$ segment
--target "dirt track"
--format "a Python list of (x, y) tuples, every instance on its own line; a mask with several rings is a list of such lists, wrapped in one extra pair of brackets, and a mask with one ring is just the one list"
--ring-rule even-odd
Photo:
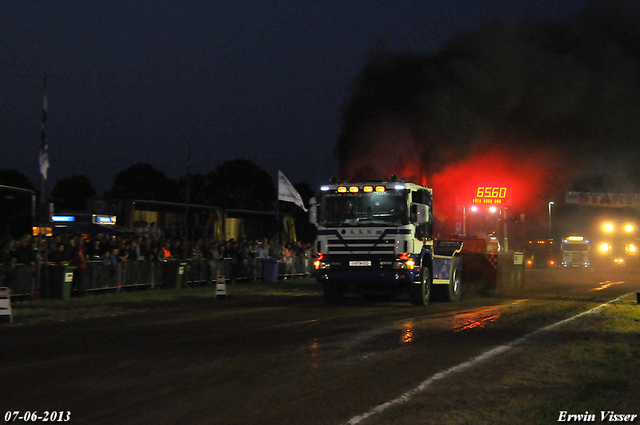
[[(214, 301), (166, 308), (156, 312), (76, 321), (0, 328), (2, 374), (7, 382), (20, 383), (0, 398), (3, 410), (71, 411), (73, 423), (90, 424), (188, 423), (193, 424), (340, 424), (378, 405), (392, 400), (431, 376), (539, 328), (571, 316), (638, 287), (638, 283), (607, 278), (609, 286), (599, 284), (599, 276), (587, 282), (584, 277), (543, 272), (529, 274), (527, 291), (488, 298), (470, 294), (458, 304), (435, 303), (423, 308), (412, 307), (407, 301), (363, 301), (355, 298), (342, 307), (325, 306), (319, 295), (248, 303)], [(451, 383), (460, 395), (464, 385)], [(512, 366), (517, 369), (520, 361), (514, 356)]]

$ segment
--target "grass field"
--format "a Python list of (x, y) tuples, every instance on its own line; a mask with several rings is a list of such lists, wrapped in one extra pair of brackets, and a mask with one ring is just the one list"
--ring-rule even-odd
[[(385, 424), (423, 423), (420, 418), (429, 418), (428, 423), (447, 425), (501, 425), (524, 424), (539, 425), (563, 422), (610, 422), (611, 415), (601, 418), (611, 412), (617, 415), (625, 414), (627, 423), (640, 423), (640, 308), (633, 295), (592, 314), (585, 316), (517, 347), (491, 361), (458, 375), (448, 378), (433, 386), (425, 397), (429, 406), (437, 406), (436, 410), (421, 410), (383, 419)], [(586, 420), (567, 415), (586, 415)]]
[[(175, 289), (145, 289), (118, 293), (98, 292), (91, 293), (84, 297), (73, 297), (69, 300), (51, 299), (30, 300), (21, 302), (12, 302), (13, 319), (15, 324), (28, 324), (49, 321), (71, 320), (122, 314), (142, 313), (148, 311), (170, 307), (177, 308), (181, 305), (197, 301), (216, 300), (217, 296), (216, 285), (204, 287)], [(320, 286), (314, 279), (308, 278), (282, 280), (275, 282), (238, 283), (233, 285), (226, 284), (227, 300), (219, 302), (249, 301), (253, 299), (311, 294), (320, 294)]]
[[(528, 360), (512, 378), (512, 382), (505, 382), (507, 391), (518, 396), (511, 397), (508, 404), (489, 415), (487, 423), (514, 423), (500, 418), (506, 417), (521, 418), (520, 423), (543, 424), (558, 421), (563, 410), (569, 414), (594, 414), (597, 422), (603, 422), (601, 412), (640, 414), (640, 308), (634, 300), (626, 299), (576, 323), (544, 340), (538, 341), (527, 348), (525, 356)], [(526, 394), (521, 391), (522, 387), (527, 388)], [(637, 415), (634, 422), (640, 423)]]

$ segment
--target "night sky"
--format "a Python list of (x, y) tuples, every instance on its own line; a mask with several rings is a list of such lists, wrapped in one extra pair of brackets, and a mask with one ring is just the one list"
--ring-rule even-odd
[(100, 195), (111, 187), (115, 174), (138, 162), (149, 163), (173, 179), (185, 176), (187, 143), (191, 143), (191, 172), (205, 174), (224, 161), (241, 158), (252, 160), (275, 178), (278, 168), (294, 183), (304, 182), (317, 187), (339, 172), (334, 150), (340, 134), (342, 106), (348, 101), (352, 84), (377, 45), (387, 50), (428, 54), (437, 52), (455, 36), (481, 27), (488, 20), (503, 18), (518, 25), (560, 19), (576, 14), (588, 2), (575, 0), (521, 1), (442, 0), (420, 1), (243, 1), (17, 0), (0, 0), (0, 168), (23, 171), (38, 188), (39, 180), (38, 156), (42, 110), (42, 75), (48, 75), (48, 133), (50, 166), (47, 193), (59, 179), (81, 174), (89, 177)]

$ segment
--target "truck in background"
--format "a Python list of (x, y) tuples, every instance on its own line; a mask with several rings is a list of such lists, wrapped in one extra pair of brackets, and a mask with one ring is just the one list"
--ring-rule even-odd
[(606, 219), (598, 226), (600, 231), (595, 234), (595, 241), (597, 249), (593, 259), (595, 266), (602, 267), (619, 267), (638, 266), (638, 247), (640, 244), (640, 240), (638, 236), (638, 228), (635, 220), (629, 219), (620, 220)]
[(561, 265), (566, 268), (590, 267), (591, 263), (590, 258), (590, 246), (589, 241), (582, 236), (568, 236), (563, 239), (561, 244), (562, 260)]
[(328, 185), (321, 187), (319, 199), (312, 199), (310, 209), (310, 221), (317, 226), (317, 238), (314, 244), (319, 257), (315, 262), (316, 278), (322, 284), (325, 299), (330, 303), (341, 302), (346, 292), (396, 294), (408, 292), (413, 305), (427, 305), (433, 295), (449, 301), (460, 299), (462, 287), (462, 264), (461, 259), (462, 241), (437, 241), (433, 239), (432, 188), (399, 180), (393, 176), (388, 182), (366, 182), (350, 183), (333, 181)]
[(545, 268), (551, 268), (556, 267), (558, 263), (557, 259), (560, 254), (557, 249), (553, 239), (538, 239), (536, 240), (529, 240), (525, 249), (526, 263), (527, 267), (536, 269)]

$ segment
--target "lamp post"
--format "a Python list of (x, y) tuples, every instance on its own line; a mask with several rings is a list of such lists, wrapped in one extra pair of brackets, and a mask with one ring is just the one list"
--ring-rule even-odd
[(507, 224), (508, 220), (507, 219), (507, 209), (506, 207), (502, 209), (503, 217), (503, 250), (508, 253), (508, 243)]
[(548, 218), (549, 236), (549, 240), (552, 240), (552, 205), (554, 205), (554, 202), (552, 201), (551, 200), (548, 204), (548, 212), (549, 210)]
[(462, 205), (463, 214), (462, 233), (463, 236), (466, 236), (466, 206), (464, 205)]

